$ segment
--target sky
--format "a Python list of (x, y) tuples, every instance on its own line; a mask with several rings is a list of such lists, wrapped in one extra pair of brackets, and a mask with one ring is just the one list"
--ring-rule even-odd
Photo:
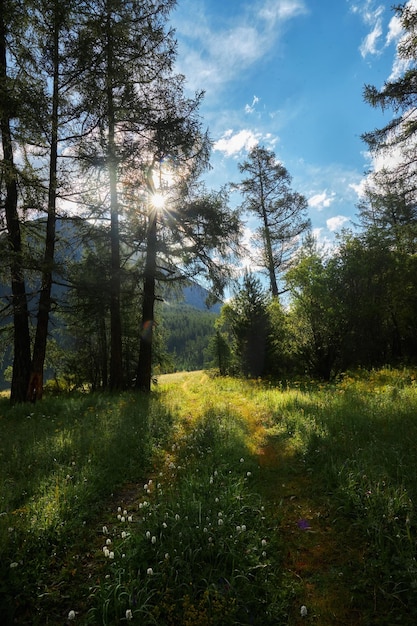
[(204, 90), (206, 94), (199, 112), (213, 142), (212, 169), (206, 178), (209, 188), (217, 189), (227, 183), (241, 180), (237, 164), (246, 159), (249, 150), (257, 144), (272, 150), (292, 176), (292, 188), (306, 197), (313, 230), (321, 245), (331, 245), (341, 227), (352, 227), (357, 220), (357, 205), (367, 172), (374, 164), (360, 135), (386, 124), (392, 113), (373, 108), (363, 100), (364, 85), (369, 84), (381, 89), (384, 81), (397, 77), (401, 69), (396, 53), (396, 45), (401, 34), (399, 22), (392, 9), (393, 0), (179, 0), (171, 19), (178, 43), (177, 70), (186, 76), (188, 93)]

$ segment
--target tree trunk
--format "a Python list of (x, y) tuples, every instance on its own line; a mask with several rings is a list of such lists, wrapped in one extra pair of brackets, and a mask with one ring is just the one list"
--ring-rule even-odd
[(157, 235), (157, 212), (155, 208), (151, 208), (150, 219), (148, 227), (144, 282), (143, 295), (141, 332), (139, 354), (136, 381), (135, 387), (141, 391), (149, 393), (151, 389), (152, 369), (152, 347), (153, 341), (154, 319), (155, 287)]
[(5, 211), (10, 259), (14, 337), (13, 343), (14, 349), (13, 371), (11, 389), (11, 403), (25, 402), (30, 370), (30, 339), (28, 319), (28, 310), (22, 259), (22, 248), (20, 226), (17, 210), (17, 175), (14, 164), (11, 131), (10, 127), (11, 111), (11, 104), (7, 86), (6, 27), (4, 20), (4, 0), (0, 0), (0, 98), (1, 102), (0, 113), (0, 127), (2, 138), (3, 160), (3, 168), (6, 190)]
[(279, 294), (274, 264), (272, 245), (271, 240), (270, 227), (267, 214), (262, 199), (262, 213), (264, 225), (264, 234), (265, 250), (267, 261), (268, 270), (270, 281), (271, 294), (274, 298), (278, 298)]
[(28, 389), (28, 400), (33, 402), (42, 398), (44, 367), (46, 352), (51, 301), (52, 277), (55, 250), (56, 228), (56, 201), (57, 179), (58, 144), (59, 88), (59, 26), (56, 14), (54, 28), (53, 59), (53, 83), (52, 106), (51, 137), (48, 200), (44, 258), (42, 272), (42, 280), (38, 308), (37, 324), (30, 377)]
[(107, 17), (107, 95), (108, 129), (108, 168), (109, 176), (111, 227), (110, 234), (111, 256), (110, 303), (110, 386), (112, 390), (122, 389), (123, 385), (122, 350), (122, 332), (120, 302), (120, 263), (119, 212), (117, 188), (117, 163), (115, 143), (115, 118), (112, 79), (113, 75), (113, 51), (111, 29), (111, 14), (109, 9)]

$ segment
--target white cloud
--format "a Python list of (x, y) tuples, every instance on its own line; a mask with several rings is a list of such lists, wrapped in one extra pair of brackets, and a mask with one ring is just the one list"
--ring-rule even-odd
[(397, 15), (394, 15), (389, 22), (388, 31), (386, 38), (386, 45), (388, 46), (392, 43), (397, 43), (403, 31), (401, 23)]
[(203, 2), (195, 2), (195, 0), (183, 0), (173, 18), (173, 22), (179, 43), (180, 54), (178, 58), (178, 70), (187, 77), (188, 84), (192, 90), (204, 88), (209, 96), (211, 90), (218, 92), (218, 88), (237, 78), (240, 72), (244, 71), (269, 52), (281, 34), (281, 27), (290, 20), (306, 12), (305, 0), (260, 0), (254, 3), (248, 2), (243, 3), (236, 15), (218, 28), (214, 21), (210, 22)]
[(381, 20), (379, 18), (374, 26), (372, 31), (366, 36), (360, 47), (360, 51), (363, 58), (364, 58), (370, 54), (376, 54), (380, 53), (378, 46), (379, 41), (383, 33)]
[[(390, 20), (386, 41), (386, 47), (393, 43), (397, 46), (397, 52), (395, 56), (391, 73), (387, 81), (394, 81), (401, 77), (410, 67), (413, 62), (409, 59), (402, 59), (398, 54), (398, 46), (400, 46), (405, 33), (402, 27), (400, 19), (396, 15)], [(415, 11), (417, 10), (417, 0), (409, 0), (405, 5)]]
[(362, 180), (358, 183), (353, 183), (349, 184), (349, 188), (353, 190), (356, 194), (358, 198), (358, 199), (362, 199), (365, 195), (366, 183), (367, 179), (366, 178), (362, 178)]
[(363, 58), (367, 57), (369, 55), (376, 55), (381, 53), (384, 47), (381, 42), (380, 44), (383, 33), (383, 17), (385, 10), (385, 6), (376, 2), (376, 0), (367, 0), (360, 2), (355, 2), (351, 4), (351, 12), (358, 14), (365, 25), (370, 28), (370, 30), (363, 40), (359, 48), (361, 54)]
[(235, 133), (232, 129), (228, 129), (219, 140), (214, 143), (213, 150), (223, 152), (227, 156), (232, 156), (237, 154), (244, 150), (249, 151), (258, 144), (261, 137), (261, 135), (250, 130), (244, 129)]
[(261, 3), (262, 7), (259, 9), (258, 13), (261, 18), (270, 23), (274, 23), (277, 21), (284, 21), (295, 17), (302, 14), (306, 13), (306, 8), (305, 3), (301, 0), (268, 0)]
[(338, 215), (330, 218), (326, 220), (326, 224), (328, 229), (332, 232), (334, 232), (338, 230), (343, 227), (346, 223), (350, 221), (351, 220), (347, 217), (342, 215)]
[(257, 105), (260, 99), (255, 95), (254, 94), (252, 102), (250, 105), (248, 104), (245, 105), (245, 111), (247, 114), (251, 114), (255, 111), (256, 103)]
[(333, 192), (329, 195), (325, 189), (322, 193), (316, 194), (309, 198), (308, 201), (309, 206), (316, 209), (321, 210), (330, 206), (334, 200), (336, 194)]

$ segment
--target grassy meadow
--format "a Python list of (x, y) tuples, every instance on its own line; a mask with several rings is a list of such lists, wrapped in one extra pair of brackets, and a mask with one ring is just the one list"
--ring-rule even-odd
[(52, 396), (35, 405), (10, 407), (7, 398), (0, 398), (0, 624), (60, 625), (65, 624), (98, 625), (131, 624), (167, 626), (340, 624), (415, 625), (417, 621), (417, 514), (417, 391), (413, 371), (384, 370), (346, 375), (336, 383), (322, 385), (310, 380), (281, 385), (211, 376), (204, 371), (162, 376), (150, 397), (132, 393)]

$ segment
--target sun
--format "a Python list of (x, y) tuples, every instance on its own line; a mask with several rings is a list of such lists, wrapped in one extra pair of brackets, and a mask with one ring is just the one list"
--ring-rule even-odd
[(157, 192), (156, 192), (152, 194), (151, 198), (151, 202), (155, 209), (162, 209), (165, 207), (166, 199), (165, 195), (161, 193)]

